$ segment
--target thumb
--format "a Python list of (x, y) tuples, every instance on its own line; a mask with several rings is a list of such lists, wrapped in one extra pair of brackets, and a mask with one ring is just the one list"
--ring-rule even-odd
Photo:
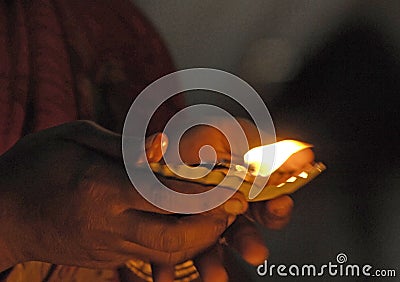
[(99, 125), (93, 121), (83, 120), (79, 120), (73, 122), (67, 123), (42, 131), (41, 134), (46, 135), (46, 134), (77, 143), (79, 145), (84, 146), (90, 149), (114, 158), (122, 159), (122, 152), (121, 148), (122, 140), (122, 136)]
[(153, 162), (159, 162), (165, 153), (168, 146), (168, 139), (166, 135), (162, 133), (156, 133), (146, 138), (145, 145), (145, 155), (142, 153), (139, 157), (137, 161), (137, 164), (141, 164), (147, 161), (150, 163)]
[[(78, 143), (79, 145), (84, 146), (113, 158), (122, 159), (122, 136), (105, 128), (102, 127), (94, 122), (85, 120), (80, 120), (60, 125), (50, 130), (45, 130), (40, 133), (44, 135), (48, 134), (55, 135), (60, 138)], [(162, 133), (157, 133), (146, 138), (145, 146), (146, 156), (140, 155), (137, 162), (139, 164), (147, 160), (150, 162), (158, 162), (162, 157), (165, 152), (168, 145), (168, 139), (166, 135)], [(140, 141), (139, 139), (131, 141), (136, 146), (140, 146)]]

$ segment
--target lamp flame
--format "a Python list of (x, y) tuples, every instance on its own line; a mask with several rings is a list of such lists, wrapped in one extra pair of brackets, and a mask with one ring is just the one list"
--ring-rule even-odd
[(248, 151), (244, 156), (244, 162), (248, 165), (250, 169), (250, 173), (255, 176), (259, 175), (265, 177), (270, 175), (284, 163), (291, 155), (304, 149), (312, 147), (312, 145), (310, 144), (294, 140), (284, 140), (278, 142), (267, 145), (261, 146), (256, 147)]

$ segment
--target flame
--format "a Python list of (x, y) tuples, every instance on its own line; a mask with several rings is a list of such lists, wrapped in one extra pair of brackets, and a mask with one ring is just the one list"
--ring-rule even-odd
[(248, 151), (244, 156), (244, 162), (249, 166), (251, 175), (258, 175), (266, 177), (271, 174), (283, 164), (289, 157), (295, 153), (304, 149), (312, 147), (313, 145), (294, 140), (284, 140), (272, 144), (256, 147)]

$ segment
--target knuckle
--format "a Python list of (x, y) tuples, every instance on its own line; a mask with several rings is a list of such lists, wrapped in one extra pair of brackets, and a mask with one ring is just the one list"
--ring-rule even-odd
[(177, 251), (173, 252), (170, 252), (166, 254), (165, 259), (165, 263), (169, 265), (175, 265), (180, 263), (185, 260), (189, 258), (189, 255), (184, 251)]
[(169, 252), (175, 252), (180, 250), (187, 242), (187, 232), (175, 232), (175, 230), (179, 230), (179, 227), (176, 225), (179, 225), (179, 221), (175, 221), (177, 222), (172, 225), (165, 225), (160, 228), (159, 234), (158, 238), (160, 246), (159, 245), (160, 249)]

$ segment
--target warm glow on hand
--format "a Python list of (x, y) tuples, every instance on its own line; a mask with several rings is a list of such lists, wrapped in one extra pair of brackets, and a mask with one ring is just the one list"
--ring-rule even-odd
[[(308, 152), (313, 152), (309, 149), (312, 145), (298, 141), (294, 140), (284, 140), (269, 145), (259, 146), (252, 149), (247, 152), (244, 156), (244, 160), (246, 164), (248, 164), (251, 169), (251, 174), (255, 175), (266, 176), (270, 175), (283, 166), (283, 164), (288, 163), (286, 166), (296, 167), (300, 165), (303, 161), (302, 160), (306, 161), (311, 158), (305, 153), (299, 154), (295, 157), (292, 158), (293, 155), (298, 153), (308, 148)], [(314, 159), (312, 156), (312, 161)]]
[(304, 171), (310, 169), (314, 160), (314, 153), (310, 148), (306, 148), (297, 152), (292, 155), (275, 171), (271, 175), (268, 181), (268, 185), (277, 185), (284, 182), (288, 179), (293, 176), (297, 176)]

